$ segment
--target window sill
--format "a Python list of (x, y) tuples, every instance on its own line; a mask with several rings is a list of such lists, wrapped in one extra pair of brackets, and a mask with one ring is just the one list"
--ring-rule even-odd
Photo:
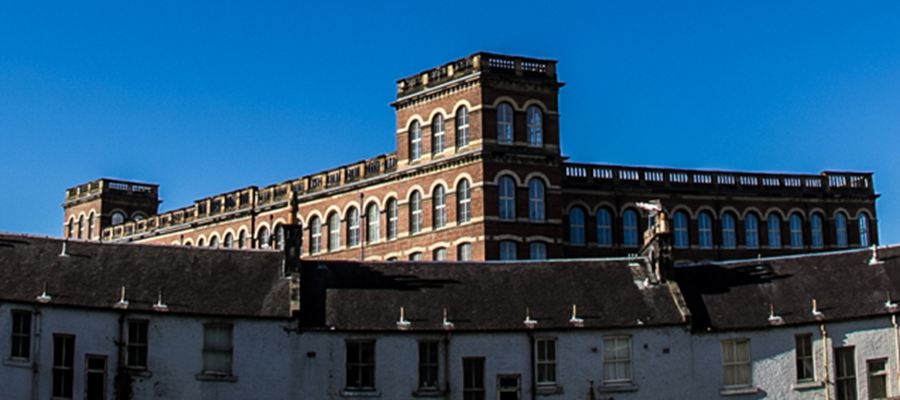
[(411, 393), (412, 397), (433, 398), (444, 397), (446, 394), (438, 389), (419, 389)]
[(801, 382), (795, 383), (791, 385), (791, 389), (795, 391), (800, 391), (816, 389), (820, 389), (824, 387), (824, 384), (820, 381), (809, 381), (805, 382)]
[(358, 398), (370, 398), (381, 397), (381, 393), (375, 390), (353, 389), (344, 389), (340, 394), (341, 397)]
[(725, 396), (729, 396), (748, 395), (755, 394), (759, 392), (758, 388), (751, 386), (747, 386), (743, 387), (739, 387), (723, 388), (720, 391), (720, 395)]
[(147, 368), (137, 367), (132, 367), (126, 366), (125, 369), (132, 376), (141, 377), (145, 377), (147, 378), (152, 377), (152, 373)]
[(195, 379), (199, 381), (229, 382), (237, 382), (239, 377), (232, 375), (220, 374), (206, 373), (200, 373), (195, 375)]
[(2, 363), (5, 366), (20, 368), (31, 368), (32, 364), (30, 360), (26, 359), (4, 359)]
[(634, 392), (638, 391), (639, 387), (632, 382), (625, 382), (623, 383), (615, 383), (601, 384), (598, 389), (599, 392), (604, 393), (627, 392)]
[(537, 385), (535, 392), (538, 396), (545, 395), (555, 395), (562, 394), (563, 390), (562, 386), (556, 385), (557, 384), (550, 385), (547, 384), (543, 385)]

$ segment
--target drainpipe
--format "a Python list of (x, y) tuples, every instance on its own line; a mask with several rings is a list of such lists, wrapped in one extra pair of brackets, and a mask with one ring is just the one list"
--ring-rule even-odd
[(891, 321), (893, 328), (895, 349), (895, 363), (894, 361), (896, 378), (898, 380), (897, 387), (900, 388), (900, 364), (900, 344), (900, 327), (898, 324), (896, 314), (891, 316)]
[(449, 355), (451, 333), (447, 332), (444, 337), (443, 342), (443, 362), (444, 366), (443, 370), (444, 380), (444, 394), (449, 396), (451, 388), (450, 381), (450, 375), (449, 371), (450, 367), (450, 353)]
[(32, 344), (32, 370), (31, 393), (31, 400), (39, 400), (39, 388), (40, 366), (40, 346), (42, 338), (42, 315), (40, 306), (35, 306), (34, 311), (34, 318), (33, 325), (35, 330), (34, 335), (34, 340)]
[(820, 331), (822, 344), (823, 356), (823, 381), (825, 392), (825, 400), (831, 400), (831, 394), (829, 384), (829, 370), (830, 370), (828, 353), (829, 355), (828, 339), (827, 332), (824, 324), (820, 324)]
[(364, 207), (364, 193), (360, 191), (359, 196), (358, 222), (359, 227), (358, 231), (360, 247), (359, 261), (364, 261), (365, 253), (366, 237), (368, 234), (367, 230), (368, 224), (368, 216), (369, 215), (365, 214), (365, 224), (363, 224)]
[(535, 344), (535, 340), (534, 336), (532, 332), (528, 332), (528, 336), (530, 345), (529, 349), (530, 369), (530, 377), (531, 399), (535, 400), (537, 395), (536, 393), (537, 389), (536, 382), (536, 371), (535, 367), (536, 361)]

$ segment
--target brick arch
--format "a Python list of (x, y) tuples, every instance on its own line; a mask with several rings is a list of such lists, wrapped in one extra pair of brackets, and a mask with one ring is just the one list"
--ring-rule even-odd
[(537, 99), (530, 99), (523, 103), (522, 107), (519, 111), (527, 111), (528, 107), (532, 105), (535, 105), (542, 110), (542, 114), (546, 115), (550, 111), (546, 105), (541, 101)]
[(455, 119), (455, 117), (458, 111), (461, 107), (466, 107), (469, 112), (471, 112), (473, 107), (469, 101), (464, 99), (460, 99), (452, 108), (452, 115)]
[(521, 187), (524, 186), (523, 182), (515, 171), (507, 169), (504, 169), (495, 174), (493, 181), (490, 181), (495, 185), (499, 185), (499, 179), (506, 175), (512, 176), (517, 187)]
[(514, 111), (520, 111), (522, 110), (517, 103), (512, 97), (508, 96), (498, 96), (494, 101), (491, 106), (493, 108), (497, 108), (502, 103), (507, 103), (511, 105)]

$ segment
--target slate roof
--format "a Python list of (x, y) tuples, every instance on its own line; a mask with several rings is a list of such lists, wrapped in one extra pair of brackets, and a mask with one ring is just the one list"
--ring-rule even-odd
[(891, 311), (885, 305), (889, 295), (894, 302), (900, 303), (900, 247), (878, 248), (881, 264), (869, 265), (872, 249), (863, 249), (807, 255), (768, 258), (730, 262), (720, 262), (676, 268), (676, 278), (691, 312), (695, 330), (706, 331), (767, 328), (773, 325), (769, 322), (770, 306), (774, 307), (774, 314), (781, 317), (784, 325), (815, 323), (820, 321), (812, 314), (812, 300), (816, 299), (818, 309), (824, 316), (824, 321), (846, 320), (890, 315)]
[(665, 285), (643, 287), (646, 268), (633, 265), (634, 259), (493, 263), (405, 262), (383, 263), (330, 262), (307, 262), (304, 271), (313, 263), (318, 272), (327, 275), (323, 316), (325, 326), (338, 330), (359, 331), (397, 331), (401, 307), (405, 308), (405, 319), (410, 321), (410, 331), (442, 330), (444, 308), (456, 331), (500, 331), (525, 329), (526, 309), (530, 309), (531, 318), (538, 321), (536, 329), (571, 329), (572, 306), (577, 304), (577, 317), (583, 319), (584, 328), (626, 328), (681, 324), (685, 323), (669, 287)]
[(35, 303), (45, 284), (53, 305), (112, 309), (119, 300), (121, 287), (125, 286), (128, 309), (152, 312), (160, 290), (169, 313), (254, 317), (289, 317), (289, 281), (282, 278), (282, 253), (271, 251), (218, 250), (188, 247), (101, 243), (68, 241), (66, 245), (67, 256), (60, 257), (64, 240), (0, 233), (0, 301)]

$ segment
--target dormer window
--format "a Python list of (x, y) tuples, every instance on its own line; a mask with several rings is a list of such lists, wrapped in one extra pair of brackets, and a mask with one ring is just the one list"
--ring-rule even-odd
[(497, 115), (498, 143), (503, 144), (512, 144), (514, 135), (513, 120), (513, 107), (507, 103), (501, 103), (497, 109)]
[(527, 108), (527, 112), (528, 145), (534, 147), (541, 147), (543, 144), (542, 114), (539, 107), (533, 105)]

